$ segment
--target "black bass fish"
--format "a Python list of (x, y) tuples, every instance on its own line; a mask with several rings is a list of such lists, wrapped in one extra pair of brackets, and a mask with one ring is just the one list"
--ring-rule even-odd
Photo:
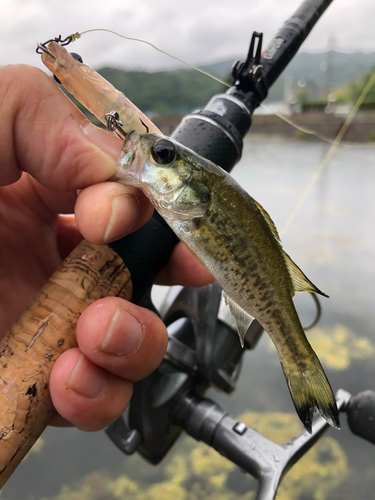
[(135, 186), (142, 190), (175, 233), (198, 258), (213, 275), (223, 290), (236, 324), (242, 345), (251, 321), (256, 318), (271, 338), (277, 349), (284, 374), (297, 412), (306, 429), (311, 432), (313, 415), (317, 410), (332, 426), (339, 428), (338, 412), (334, 395), (321, 365), (305, 335), (292, 300), (294, 294), (305, 291), (323, 294), (303, 273), (283, 250), (277, 230), (268, 213), (222, 169), (189, 149), (159, 134), (138, 132), (134, 130), (127, 134), (118, 163), (118, 171), (114, 180)]

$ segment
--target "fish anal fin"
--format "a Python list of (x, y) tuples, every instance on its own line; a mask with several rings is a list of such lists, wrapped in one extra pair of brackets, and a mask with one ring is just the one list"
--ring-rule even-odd
[(245, 336), (251, 324), (254, 319), (254, 317), (250, 315), (245, 311), (229, 297), (224, 293), (223, 293), (226, 303), (229, 307), (232, 315), (234, 319), (237, 329), (240, 341), (242, 347), (244, 347), (244, 342)]
[(283, 255), (293, 284), (293, 288), (294, 294), (305, 292), (310, 292), (319, 294), (325, 297), (329, 297), (325, 293), (318, 289), (305, 275), (301, 270), (293, 261), (286, 252), (283, 251)]
[(280, 244), (281, 241), (277, 229), (273, 221), (268, 213), (259, 203), (254, 200), (255, 205), (256, 205), (263, 217), (267, 223), (273, 235)]

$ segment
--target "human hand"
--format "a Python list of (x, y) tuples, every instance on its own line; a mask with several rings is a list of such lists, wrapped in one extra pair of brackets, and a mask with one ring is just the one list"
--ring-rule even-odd
[[(81, 239), (85, 238), (93, 243), (108, 243), (138, 229), (152, 216), (153, 208), (141, 192), (135, 188), (105, 181), (114, 174), (116, 161), (121, 144), (113, 135), (92, 125), (43, 72), (29, 66), (7, 66), (0, 69), (0, 127), (1, 131), (0, 152), (0, 338), (6, 333), (48, 278)], [(60, 416), (53, 422), (67, 425), (71, 423), (84, 430), (96, 430), (106, 426), (124, 411), (130, 400), (133, 381), (141, 379), (153, 371), (161, 361), (167, 345), (167, 333), (164, 324), (154, 313), (119, 298), (109, 297), (93, 303), (83, 313), (77, 324), (78, 348), (67, 351), (57, 360), (51, 373), (50, 388), (53, 402)], [(160, 278), (160, 283), (198, 286), (213, 281), (212, 277), (182, 244), (178, 244)]]

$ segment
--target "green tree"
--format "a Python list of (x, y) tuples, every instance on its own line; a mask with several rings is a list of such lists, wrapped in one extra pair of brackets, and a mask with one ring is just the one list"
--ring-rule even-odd
[[(363, 91), (368, 82), (375, 71), (375, 66), (372, 69), (368, 71), (360, 78), (356, 80), (350, 84), (344, 87), (339, 91), (337, 95), (340, 102), (345, 101), (356, 102)], [(370, 89), (367, 95), (364, 99), (363, 108), (375, 108), (375, 84)]]

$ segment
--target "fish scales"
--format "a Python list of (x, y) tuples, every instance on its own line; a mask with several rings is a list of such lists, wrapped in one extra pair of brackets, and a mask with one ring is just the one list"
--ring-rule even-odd
[[(273, 236), (266, 222), (250, 196), (243, 192), (241, 197), (235, 186), (226, 179), (215, 179), (214, 174), (209, 184), (212, 195), (210, 207), (203, 218), (190, 221), (168, 221), (176, 233), (180, 237), (215, 276), (219, 284), (232, 299), (261, 323), (280, 351), (284, 343), (289, 347), (283, 350), (285, 354), (292, 356), (295, 363), (303, 354), (301, 338), (295, 346), (293, 336), (280, 335), (280, 321), (283, 325), (289, 317), (302, 329), (294, 306), (285, 310), (294, 291), (280, 245), (271, 245)], [(225, 200), (236, 199), (236, 203), (225, 204)], [(215, 180), (220, 182), (220, 189), (215, 189)], [(283, 329), (291, 328), (291, 324), (285, 325)], [(219, 271), (214, 271), (220, 261)], [(275, 288), (276, 282), (284, 284)], [(224, 201), (225, 211), (220, 207)], [(213, 254), (212, 248), (217, 249)], [(253, 210), (248, 210), (251, 205)]]
[(213, 275), (224, 292), (232, 314), (235, 320), (242, 344), (252, 319), (256, 318), (275, 344), (286, 380), (297, 412), (306, 429), (311, 432), (312, 418), (317, 410), (332, 426), (339, 427), (338, 413), (334, 396), (323, 369), (305, 335), (292, 300), (294, 294), (303, 291), (307, 291), (324, 294), (314, 286), (283, 250), (277, 231), (267, 212), (222, 169), (179, 144), (159, 134), (143, 134), (132, 130), (124, 142), (115, 180), (141, 188), (176, 234)]

